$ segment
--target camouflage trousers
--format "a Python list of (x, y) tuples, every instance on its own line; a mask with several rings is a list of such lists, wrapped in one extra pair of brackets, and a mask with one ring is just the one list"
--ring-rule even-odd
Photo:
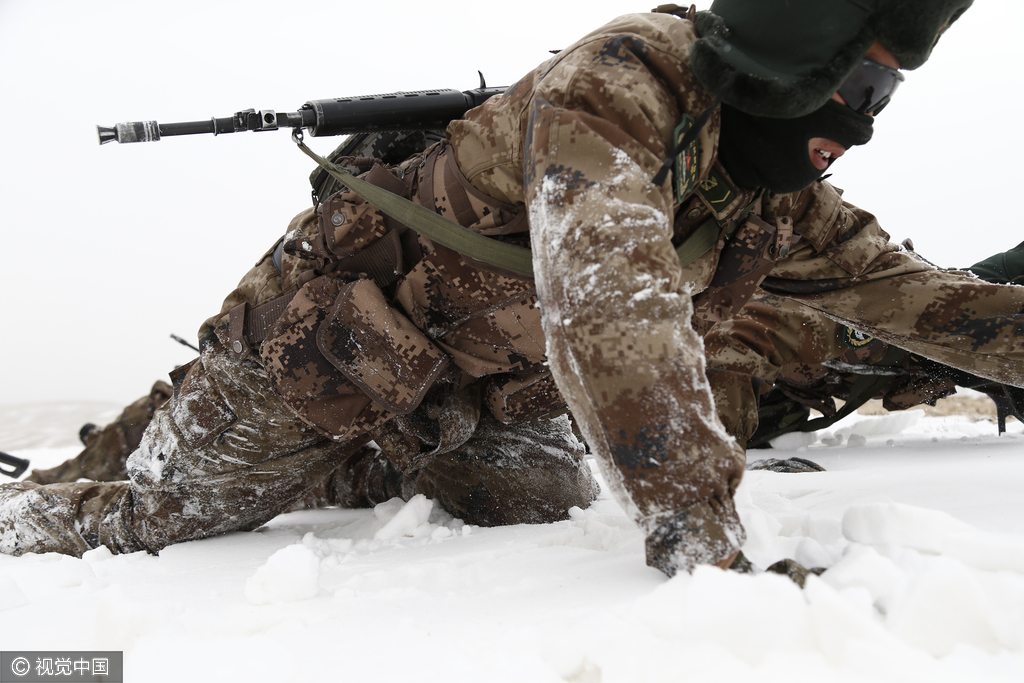
[[(300, 503), (360, 507), (421, 493), (438, 500), (449, 512), (471, 524), (485, 525), (548, 522), (565, 518), (570, 507), (589, 505), (599, 492), (566, 416), (518, 425), (502, 425), (483, 410), (475, 390), (438, 387), (424, 411), (397, 418), (372, 433), (340, 442), (326, 438), (298, 419), (270, 386), (260, 362), (252, 358), (239, 359), (218, 341), (207, 344), (199, 358), (179, 380), (174, 397), (156, 412), (138, 447), (127, 460), (128, 481), (39, 484), (24, 482), (0, 486), (0, 552), (15, 555), (36, 551), (78, 555), (101, 544), (116, 553), (144, 550), (155, 553), (167, 545), (238, 530), (251, 530)], [(380, 441), (382, 452), (366, 446), (372, 437)]]

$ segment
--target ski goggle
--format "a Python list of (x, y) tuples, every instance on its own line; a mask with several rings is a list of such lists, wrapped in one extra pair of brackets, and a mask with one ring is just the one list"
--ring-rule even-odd
[(900, 83), (905, 80), (904, 75), (897, 70), (866, 58), (861, 62), (840, 86), (838, 92), (850, 107), (858, 113), (876, 115), (888, 104)]

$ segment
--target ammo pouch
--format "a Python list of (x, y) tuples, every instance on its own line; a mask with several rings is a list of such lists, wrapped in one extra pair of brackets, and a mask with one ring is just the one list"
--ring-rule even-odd
[(413, 411), (450, 362), (448, 356), (422, 333), (403, 315), (389, 305), (380, 289), (369, 279), (346, 280), (334, 273), (312, 279), (301, 287), (267, 335), (261, 351), (267, 374), (274, 388), (301, 419), (322, 433), (335, 438), (352, 438), (383, 423), (392, 417)]
[(779, 217), (774, 225), (768, 223), (755, 214), (750, 214), (737, 232), (726, 244), (720, 255), (719, 263), (711, 282), (705, 290), (693, 298), (694, 316), (710, 323), (718, 322), (730, 319), (746, 304), (777, 262), (788, 255), (793, 239), (793, 226), (790, 217)]
[[(284, 243), (283, 251), (301, 258), (318, 258), (324, 268), (335, 272), (366, 273), (380, 288), (386, 288), (403, 276), (409, 263), (415, 263), (420, 257), (416, 234), (354, 193), (342, 189), (327, 198), (317, 207), (317, 231), (312, 235), (295, 237)], [(352, 159), (353, 163), (372, 164), (362, 178), (366, 181), (404, 198), (409, 198), (410, 187), (385, 167), (369, 159)]]

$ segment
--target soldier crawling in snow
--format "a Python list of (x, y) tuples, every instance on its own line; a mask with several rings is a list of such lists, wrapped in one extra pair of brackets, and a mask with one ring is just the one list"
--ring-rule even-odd
[[(746, 448), (766, 448), (774, 437), (793, 431), (814, 431), (828, 427), (874, 398), (882, 401), (885, 410), (898, 411), (921, 405), (936, 405), (937, 400), (954, 394), (958, 386), (981, 390), (996, 402), (1000, 433), (1005, 431), (1005, 419), (1012, 415), (1024, 422), (1024, 390), (987, 380), (925, 359), (864, 335), (794, 301), (758, 290), (733, 318), (713, 324), (695, 317), (695, 328), (707, 330), (704, 337), (707, 370), (717, 412), (729, 432), (738, 438), (753, 431)], [(84, 449), (75, 457), (55, 467), (31, 472), (23, 481), (41, 483), (74, 482), (81, 478), (97, 481), (127, 480), (126, 459), (137, 447), (156, 409), (172, 397), (171, 386), (158, 380), (147, 395), (128, 405), (114, 421), (101, 428), (89, 423), (79, 430)], [(1011, 249), (988, 258), (966, 269), (989, 282), (1024, 285), (1024, 242)], [(734, 374), (751, 376), (753, 383), (761, 385), (755, 414), (730, 409), (728, 394), (715, 395), (715, 389), (730, 386), (722, 379)], [(746, 469), (770, 468), (788, 472), (822, 471), (820, 466), (802, 459), (768, 460), (753, 462)], [(303, 507), (331, 503), (322, 485), (298, 504)], [(388, 145), (388, 138), (367, 138), (355, 144)], [(742, 349), (758, 343), (763, 350), (753, 356)], [(811, 408), (824, 415), (810, 420)], [(844, 401), (842, 410), (836, 408), (835, 398)], [(908, 239), (903, 245), (913, 251)]]
[[(407, 230), (347, 190), (296, 217), (284, 241), (257, 264), (206, 327), (200, 359), (173, 375), (175, 396), (156, 414), (127, 465), (129, 482), (0, 486), (0, 551), (79, 553), (102, 544), (117, 552), (156, 551), (171, 543), (258, 526), (304, 497), (321, 481), (333, 502), (352, 506), (424, 492), (470, 524), (554, 521), (595, 498), (596, 488), (565, 416), (549, 417), (570, 408), (616, 496), (647, 534), (647, 562), (670, 575), (702, 563), (729, 566), (744, 540), (732, 497), (744, 469), (745, 423), (717, 417), (699, 335), (689, 323), (694, 308), (710, 319), (730, 317), (759, 286), (893, 345), (1001, 383), (1024, 386), (1024, 289), (981, 282), (965, 273), (939, 270), (891, 243), (871, 215), (847, 204), (820, 177), (835, 158), (870, 139), (874, 120), (908, 70), (923, 65), (938, 38), (972, 0), (716, 0), (710, 11), (626, 15), (593, 32), (448, 128), (447, 140), (393, 168), (375, 166), (364, 177), (494, 240), (531, 246), (535, 280), (496, 271)], [(714, 381), (722, 415), (745, 415), (757, 401), (752, 375), (733, 371)], [(733, 349), (756, 360), (764, 348), (754, 343)]]

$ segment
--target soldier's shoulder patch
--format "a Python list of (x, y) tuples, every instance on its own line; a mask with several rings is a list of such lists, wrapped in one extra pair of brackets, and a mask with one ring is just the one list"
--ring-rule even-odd
[(873, 342), (874, 338), (859, 331), (846, 327), (843, 332), (842, 337), (842, 343), (847, 347), (853, 349), (859, 349), (864, 347)]
[[(700, 150), (699, 139), (693, 139), (676, 157), (674, 161), (675, 195), (677, 203), (681, 203), (695, 190), (699, 174), (699, 162)], [(693, 117), (685, 114), (674, 132), (674, 142), (677, 147), (695, 123)]]

